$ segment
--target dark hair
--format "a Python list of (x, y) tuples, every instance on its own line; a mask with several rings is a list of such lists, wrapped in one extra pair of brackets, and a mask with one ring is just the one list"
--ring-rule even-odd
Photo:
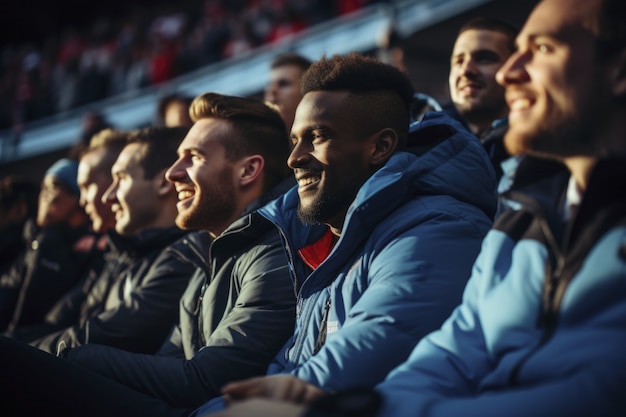
[(272, 60), (270, 68), (272, 69), (285, 66), (296, 66), (300, 68), (303, 72), (309, 68), (312, 63), (310, 60), (298, 54), (289, 52), (287, 53), (279, 54)]
[(160, 172), (170, 167), (177, 160), (177, 151), (178, 147), (187, 133), (189, 129), (185, 127), (147, 127), (129, 133), (128, 144), (133, 143), (139, 143), (144, 145), (134, 158), (143, 169), (145, 179), (153, 179)]
[(193, 100), (193, 97), (184, 95), (179, 93), (171, 93), (160, 98), (157, 105), (157, 111), (158, 123), (164, 126), (165, 120), (165, 116), (167, 108), (173, 103), (179, 103), (188, 108)]
[[(355, 119), (359, 121), (364, 132), (374, 132), (388, 126), (395, 130), (399, 138), (398, 149), (404, 148), (406, 141), (410, 119), (410, 106), (413, 98), (414, 90), (411, 82), (405, 73), (374, 58), (355, 53), (347, 55), (335, 55), (330, 58), (323, 57), (312, 65), (303, 75), (301, 82), (302, 95), (314, 91), (348, 91), (354, 100), (355, 105), (350, 107)], [(366, 112), (367, 116), (363, 116), (362, 112)]]
[(37, 202), (39, 190), (39, 186), (32, 181), (24, 177), (10, 175), (1, 179), (0, 180), (0, 208), (3, 210), (8, 210), (18, 204), (24, 203), (27, 207), (27, 217), (33, 217), (36, 215), (37, 207)]
[(626, 45), (626, 3), (622, 0), (603, 0), (601, 3), (597, 22), (597, 26), (592, 29), (597, 38), (596, 44), (600, 57), (608, 58), (623, 49)]
[(221, 144), (225, 150), (226, 159), (233, 161), (246, 156), (258, 154), (262, 156), (265, 162), (264, 175), (264, 190), (268, 189), (289, 174), (289, 169), (286, 162), (290, 152), (286, 126), (279, 113), (259, 100), (211, 93), (205, 93), (195, 98), (191, 105), (190, 110), (191, 117), (194, 122), (206, 118), (215, 118), (228, 121), (236, 134), (226, 140), (222, 137)]
[(519, 30), (515, 27), (499, 19), (491, 17), (476, 17), (466, 22), (459, 30), (457, 36), (468, 30), (485, 30), (498, 32), (504, 34), (507, 39), (507, 48), (512, 52), (516, 51), (515, 40)]

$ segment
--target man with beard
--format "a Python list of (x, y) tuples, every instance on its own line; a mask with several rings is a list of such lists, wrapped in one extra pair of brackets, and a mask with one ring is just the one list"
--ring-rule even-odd
[[(517, 39), (518, 49), (499, 71), (496, 79), (506, 88), (510, 126), (504, 140), (508, 151), (558, 159), (568, 167), (561, 173), (523, 184), (508, 195), (518, 203), (517, 210), (505, 213), (486, 238), (462, 302), (442, 327), (419, 343), (406, 363), (397, 368), (375, 391), (382, 396), (383, 406), (377, 415), (388, 417), (427, 416), (491, 416), (620, 417), (626, 415), (626, 355), (626, 286), (626, 139), (626, 4), (620, 0), (543, 0), (534, 9)], [(293, 404), (265, 405), (265, 415), (259, 401), (245, 405), (254, 409), (257, 416), (319, 415), (321, 409), (335, 416), (360, 415), (355, 404), (374, 406), (376, 395), (361, 392), (325, 397), (308, 412)]]
[[(490, 217), (495, 209), (495, 178), (488, 159), (478, 140), (458, 123), (444, 113), (430, 113), (409, 132), (409, 108), (413, 95), (411, 83), (404, 73), (375, 59), (356, 54), (320, 60), (311, 66), (301, 79), (304, 96), (297, 109), (291, 135), (294, 147), (288, 160), (299, 186), (259, 211), (274, 222), (284, 235), (298, 291), (298, 312), (295, 332), (270, 365), (267, 376), (229, 384), (222, 391), (231, 399), (265, 396), (301, 400), (322, 390), (331, 391), (373, 386), (384, 379), (388, 372), (407, 357), (417, 341), (440, 325), (461, 300), (461, 294), (483, 238), (491, 226)], [(223, 407), (221, 397), (197, 410), (198, 415)]]
[(473, 133), (479, 137), (492, 162), (499, 182), (498, 192), (506, 191), (512, 183), (519, 161), (519, 157), (510, 157), (503, 144), (503, 136), (508, 126), (507, 117), (508, 107), (505, 100), (503, 87), (498, 84), (495, 77), (497, 71), (506, 60), (515, 50), (515, 37), (518, 30), (505, 22), (494, 18), (478, 17), (468, 21), (460, 28), (454, 44), (450, 62), (449, 83), (451, 102), (449, 113), (460, 121)]
[[(498, 181), (497, 190), (500, 194), (506, 191), (513, 185), (517, 171), (523, 176), (529, 172), (535, 175), (548, 175), (562, 168), (560, 164), (528, 156), (512, 155), (504, 148), (503, 137), (508, 127), (507, 112), (508, 108), (504, 95), (504, 88), (496, 82), (496, 73), (509, 56), (515, 51), (515, 37), (518, 30), (507, 23), (494, 18), (478, 17), (467, 22), (460, 29), (452, 51), (449, 78), (449, 86), (452, 105), (449, 113), (463, 124), (480, 139), (494, 167)], [(496, 218), (507, 208), (507, 199), (499, 199)]]
[(479, 17), (469, 21), (460, 28), (452, 50), (449, 77), (449, 88), (452, 105), (459, 118), (468, 128), (471, 132), (480, 137), (490, 129), (494, 121), (506, 118), (508, 109), (504, 96), (504, 89), (496, 81), (495, 77), (497, 71), (506, 60), (515, 50), (514, 42), (517, 30), (510, 25), (494, 18)]
[[(214, 239), (212, 244), (196, 254), (196, 270), (180, 302), (180, 317), (170, 336), (156, 355), (136, 354), (104, 346), (88, 345), (62, 352), (71, 363), (55, 358), (42, 358), (34, 352), (0, 339), (0, 349), (11, 362), (0, 366), (18, 371), (29, 375), (26, 387), (12, 380), (7, 403), (15, 415), (29, 415), (46, 410), (50, 414), (106, 416), (182, 415), (208, 399), (219, 395), (220, 389), (226, 382), (264, 373), (269, 362), (292, 332), (295, 313), (294, 291), (280, 234), (273, 224), (258, 214), (257, 209), (294, 185), (285, 163), (289, 150), (285, 125), (278, 113), (257, 100), (207, 93), (196, 98), (190, 108), (195, 123), (178, 148), (178, 158), (165, 174), (178, 196), (176, 223), (183, 229), (204, 228)], [(27, 402), (27, 398), (50, 389), (56, 383), (72, 397), (57, 393), (52, 404)]]

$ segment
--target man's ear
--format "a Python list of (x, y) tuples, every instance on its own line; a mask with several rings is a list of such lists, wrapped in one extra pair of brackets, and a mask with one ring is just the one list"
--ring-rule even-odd
[(612, 89), (612, 93), (617, 97), (621, 99), (626, 98), (626, 49), (623, 48), (617, 55), (615, 58), (615, 62), (612, 66), (610, 74), (610, 79), (613, 85)]
[(157, 191), (157, 195), (161, 197), (165, 196), (169, 193), (175, 191), (174, 185), (166, 180), (165, 176), (166, 168), (157, 174), (154, 179), (155, 186)]
[(398, 135), (392, 128), (385, 128), (374, 134), (372, 138), (370, 156), (370, 161), (371, 165), (376, 166), (382, 165), (389, 159), (396, 149), (398, 141)]
[(264, 158), (260, 155), (254, 155), (243, 158), (238, 165), (239, 184), (243, 187), (245, 187), (255, 182), (262, 175), (264, 168)]

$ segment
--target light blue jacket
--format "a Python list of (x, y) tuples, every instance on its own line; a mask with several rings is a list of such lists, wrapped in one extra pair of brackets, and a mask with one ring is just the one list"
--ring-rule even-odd
[[(491, 226), (490, 216), (495, 210), (495, 176), (491, 165), (479, 141), (446, 115), (432, 113), (413, 128), (415, 141), (434, 140), (438, 136), (449, 137), (421, 156), (405, 152), (398, 152), (362, 186), (348, 212), (340, 238), (327, 259), (313, 272), (304, 265), (297, 251), (315, 241), (327, 230), (326, 226), (303, 226), (295, 213), (299, 200), (296, 188), (259, 211), (281, 230), (292, 265), (293, 279), (297, 283), (298, 297), (296, 328), (294, 334), (269, 367), (268, 373), (290, 373), (327, 390), (339, 390), (357, 386), (374, 386), (396, 365), (406, 358), (418, 340), (440, 325), (458, 303), (483, 237)], [(318, 353), (313, 354), (326, 308), (326, 340)]]
[[(450, 117), (442, 113), (428, 113), (421, 122), (413, 125), (410, 145), (430, 147), (435, 142), (442, 141), (420, 156), (406, 152), (398, 152), (362, 186), (348, 211), (341, 236), (329, 256), (313, 271), (304, 264), (297, 251), (320, 239), (329, 229), (324, 225), (303, 225), (296, 213), (299, 200), (296, 186), (277, 200), (259, 209), (259, 213), (273, 222), (280, 230), (290, 263), (292, 277), (298, 293), (295, 333), (270, 364), (268, 374), (289, 373), (327, 390), (341, 390), (358, 386), (371, 387), (383, 380), (390, 370), (407, 358), (417, 341), (440, 325), (460, 302), (463, 289), (471, 272), (471, 266), (480, 249), (480, 243), (492, 224), (491, 219), (496, 209), (495, 172), (479, 140)], [(201, 407), (192, 415), (199, 415), (224, 408), (223, 399), (215, 399)], [(329, 308), (325, 322), (326, 340), (318, 353), (314, 352), (327, 304)]]
[(555, 208), (562, 206), (563, 190), (569, 176), (567, 172), (527, 186), (524, 194), (512, 192), (509, 197), (517, 201), (519, 209), (503, 214), (486, 238), (463, 297), (463, 302), (439, 330), (422, 340), (405, 363), (398, 367), (377, 389), (383, 395), (385, 404), (380, 417), (431, 417), (548, 416), (553, 417), (626, 416), (626, 168), (626, 160), (602, 162), (594, 171), (574, 223), (566, 225)]

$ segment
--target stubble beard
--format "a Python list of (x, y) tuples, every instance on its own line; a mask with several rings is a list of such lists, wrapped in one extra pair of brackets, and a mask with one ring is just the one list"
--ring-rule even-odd
[(226, 167), (217, 177), (210, 187), (205, 187), (211, 191), (205, 192), (200, 191), (196, 194), (190, 207), (178, 215), (176, 219), (176, 223), (179, 228), (187, 230), (206, 230), (211, 231), (217, 225), (223, 225), (224, 222), (231, 218), (236, 208), (235, 193), (231, 183), (231, 171)]

